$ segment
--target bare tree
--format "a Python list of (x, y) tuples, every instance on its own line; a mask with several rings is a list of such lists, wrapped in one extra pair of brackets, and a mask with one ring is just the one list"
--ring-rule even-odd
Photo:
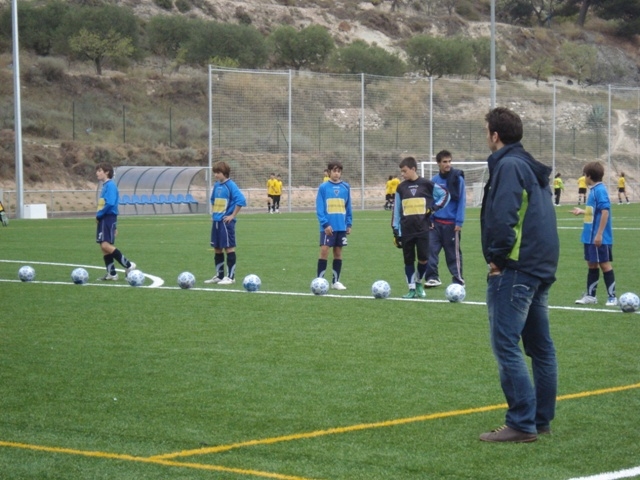
[(459, 0), (439, 0), (439, 4), (445, 8), (450, 16), (454, 14), (458, 1)]

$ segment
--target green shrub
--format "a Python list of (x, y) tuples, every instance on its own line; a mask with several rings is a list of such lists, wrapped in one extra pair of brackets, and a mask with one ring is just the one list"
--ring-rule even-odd
[(480, 21), (480, 16), (471, 3), (467, 0), (459, 0), (456, 6), (456, 11), (459, 16), (469, 21)]
[(359, 14), (358, 19), (363, 25), (382, 32), (392, 37), (398, 36), (400, 34), (400, 30), (396, 21), (387, 13), (374, 10), (368, 10)]
[(154, 4), (159, 7), (165, 10), (170, 11), (173, 9), (173, 4), (172, 0), (154, 0)]
[(238, 20), (240, 24), (249, 25), (253, 22), (249, 14), (241, 7), (237, 7), (234, 14), (235, 18), (238, 19)]
[(188, 0), (176, 0), (175, 5), (176, 7), (181, 13), (185, 13), (191, 10), (192, 6)]
[(50, 82), (60, 81), (64, 77), (65, 67), (65, 63), (62, 59), (56, 58), (44, 57), (37, 60), (37, 66), (40, 71), (45, 79)]

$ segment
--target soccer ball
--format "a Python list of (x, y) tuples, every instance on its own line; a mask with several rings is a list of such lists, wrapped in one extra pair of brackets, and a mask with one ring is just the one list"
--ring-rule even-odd
[(465, 299), (466, 294), (464, 286), (456, 283), (452, 283), (446, 288), (445, 293), (445, 297), (451, 302), (461, 302)]
[(72, 271), (71, 276), (73, 283), (80, 285), (86, 284), (87, 283), (89, 279), (89, 275), (87, 271), (83, 268), (77, 268)]
[(180, 288), (184, 289), (188, 289), (194, 287), (196, 280), (195, 276), (191, 273), (186, 271), (179, 274), (177, 278), (177, 282)]
[(619, 299), (619, 305), (622, 311), (626, 313), (632, 313), (636, 311), (640, 308), (640, 299), (636, 293), (628, 292), (621, 295)]
[(253, 274), (248, 274), (243, 280), (243, 286), (246, 291), (250, 292), (254, 292), (259, 290), (261, 286), (261, 279), (257, 275)]
[(391, 289), (389, 283), (383, 280), (378, 280), (373, 283), (371, 288), (372, 294), (375, 298), (380, 299), (384, 299), (389, 297)]
[(139, 270), (136, 269), (129, 272), (126, 278), (127, 282), (132, 286), (136, 287), (141, 286), (144, 284), (145, 280), (145, 276), (143, 272)]
[(317, 277), (312, 281), (310, 286), (311, 290), (314, 295), (325, 295), (329, 290), (329, 282), (325, 278), (321, 277)]
[(18, 272), (19, 279), (24, 282), (29, 282), (33, 280), (34, 280), (36, 273), (34, 269), (30, 266), (21, 266)]

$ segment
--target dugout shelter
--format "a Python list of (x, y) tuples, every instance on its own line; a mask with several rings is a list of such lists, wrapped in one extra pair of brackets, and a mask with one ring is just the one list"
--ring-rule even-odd
[(202, 213), (208, 210), (206, 167), (137, 166), (119, 166), (114, 169), (114, 179), (119, 191), (119, 214), (167, 214)]

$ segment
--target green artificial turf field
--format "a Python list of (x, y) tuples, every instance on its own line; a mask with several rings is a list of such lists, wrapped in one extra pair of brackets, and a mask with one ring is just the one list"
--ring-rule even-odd
[[(318, 229), (313, 213), (271, 215), (245, 212), (238, 217), (237, 284), (222, 288), (202, 283), (213, 275), (213, 253), (208, 243), (210, 222), (207, 216), (120, 217), (117, 246), (149, 276), (144, 287), (129, 287), (123, 279), (106, 285), (95, 280), (105, 272), (91, 219), (15, 220), (0, 232), (0, 477), (10, 479), (381, 479), (564, 479), (639, 468), (640, 361), (638, 354), (640, 316), (604, 306), (604, 286), (599, 287), (599, 305), (576, 308), (587, 277), (579, 239), (582, 219), (569, 215), (569, 205), (557, 208), (562, 253), (557, 278), (550, 297), (553, 336), (557, 347), (560, 373), (559, 400), (553, 434), (526, 445), (487, 444), (478, 440), (478, 434), (503, 424), (505, 405), (489, 343), (484, 299), (486, 266), (480, 253), (478, 209), (469, 208), (462, 238), (467, 297), (462, 305), (445, 302), (444, 289), (450, 277), (441, 259), (442, 287), (427, 291), (427, 300), (401, 300), (406, 290), (401, 253), (393, 246), (388, 212), (356, 211), (341, 280), (349, 289), (318, 298), (308, 288), (316, 272)], [(615, 271), (618, 293), (640, 290), (636, 249), (640, 235), (640, 205), (613, 205)], [(371, 298), (371, 284), (380, 278), (391, 283), (391, 297), (385, 301)], [(73, 285), (69, 274), (77, 265), (88, 269), (92, 281), (86, 286)], [(241, 279), (252, 272), (263, 280), (260, 293), (243, 292)], [(196, 289), (180, 290), (175, 280), (181, 271), (191, 271), (197, 278)], [(19, 282), (17, 268), (29, 264), (37, 270), (35, 282)]]

